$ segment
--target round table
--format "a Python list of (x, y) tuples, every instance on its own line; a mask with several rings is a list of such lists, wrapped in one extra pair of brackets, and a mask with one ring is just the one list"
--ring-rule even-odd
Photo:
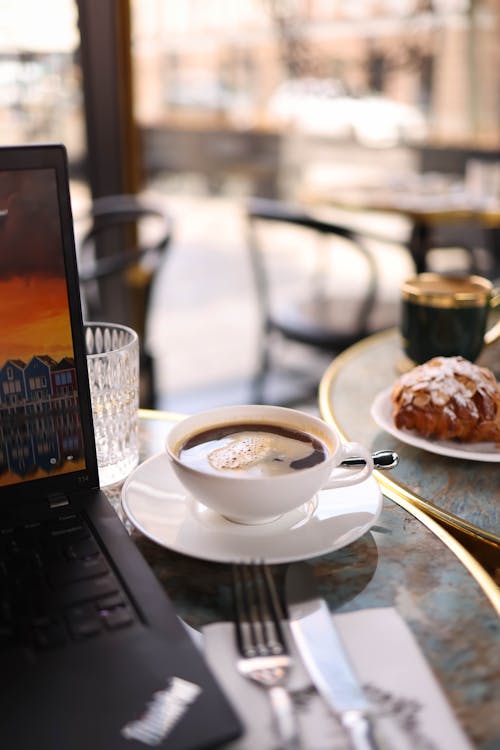
[[(339, 550), (310, 560), (320, 591), (332, 611), (344, 612), (374, 607), (394, 606), (410, 627), (444, 691), (459, 721), (477, 749), (488, 750), (500, 742), (500, 713), (496, 702), (500, 691), (500, 633), (499, 628), (500, 598), (491, 580), (478, 566), (472, 575), (470, 565), (463, 564), (467, 554), (457, 543), (440, 530), (437, 523), (420, 511), (408, 510), (384, 497), (382, 512), (375, 526), (355, 542)], [(132, 528), (127, 524), (134, 539), (168, 593), (180, 617), (194, 628), (231, 617), (231, 569), (229, 565), (207, 561), (179, 554), (154, 543)], [(155, 411), (140, 411), (141, 460), (163, 450), (166, 433), (179, 417)], [(120, 485), (106, 490), (111, 502), (123, 519), (120, 503)], [(277, 565), (273, 567), (278, 582), (286, 569), (286, 565)]]
[[(500, 566), (500, 463), (467, 460), (435, 454), (407, 444), (390, 435), (379, 427), (370, 415), (370, 410), (376, 395), (394, 382), (404, 359), (398, 330), (392, 329), (363, 340), (334, 360), (324, 375), (320, 388), (320, 406), (323, 417), (334, 424), (346, 439), (357, 440), (376, 450), (383, 447), (396, 450), (400, 456), (400, 463), (396, 469), (386, 474), (378, 471), (378, 478), (385, 492), (397, 502), (408, 501), (456, 532), (457, 536), (487, 561), (492, 571)], [(478, 362), (494, 369), (500, 365), (500, 341), (485, 349)]]
[[(433, 236), (440, 227), (454, 227), (457, 237), (463, 227), (471, 227), (482, 232), (486, 246), (490, 249), (493, 265), (489, 278), (496, 278), (500, 270), (500, 261), (497, 256), (498, 252), (490, 233), (499, 229), (500, 223), (500, 209), (498, 202), (490, 207), (482, 206), (463, 189), (461, 194), (454, 194), (450, 184), (438, 194), (428, 193), (424, 183), (419, 184), (411, 181), (395, 187), (388, 185), (364, 186), (344, 188), (340, 192), (328, 186), (303, 186), (300, 192), (300, 200), (316, 209), (326, 207), (341, 209), (357, 214), (364, 212), (384, 213), (402, 217), (409, 220), (411, 224), (410, 235), (406, 244), (414, 262), (416, 272), (420, 273), (428, 270), (427, 255), (433, 247)], [(470, 262), (475, 263), (469, 247)], [(425, 175), (419, 175), (417, 179), (422, 180)]]

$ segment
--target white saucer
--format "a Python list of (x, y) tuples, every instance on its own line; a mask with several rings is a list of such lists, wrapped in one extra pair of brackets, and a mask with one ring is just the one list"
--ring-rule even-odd
[(138, 466), (130, 475), (122, 488), (122, 503), (124, 511), (133, 525), (147, 537), (168, 549), (194, 557), (217, 562), (237, 562), (262, 559), (272, 563), (282, 563), (306, 559), (339, 549), (358, 539), (376, 522), (382, 507), (382, 496), (378, 485), (373, 476), (354, 486), (321, 491), (309, 502), (271, 523), (255, 526), (242, 525), (230, 522), (204, 506), (187, 493), (174, 475), (166, 454), (159, 453)]
[(404, 443), (436, 454), (470, 460), (489, 462), (500, 462), (500, 451), (493, 442), (485, 443), (460, 443), (449, 440), (426, 439), (413, 431), (399, 429), (395, 426), (392, 416), (392, 405), (390, 395), (393, 387), (389, 387), (378, 394), (374, 399), (371, 409), (371, 415), (378, 426)]

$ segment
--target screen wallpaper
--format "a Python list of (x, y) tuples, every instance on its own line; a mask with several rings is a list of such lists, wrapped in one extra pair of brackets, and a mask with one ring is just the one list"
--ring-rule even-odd
[(55, 171), (48, 169), (0, 172), (0, 486), (84, 468), (83, 446), (64, 262)]

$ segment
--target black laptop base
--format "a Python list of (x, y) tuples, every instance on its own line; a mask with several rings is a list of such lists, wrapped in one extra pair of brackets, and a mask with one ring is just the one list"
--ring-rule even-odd
[[(161, 742), (153, 746), (173, 750), (217, 747), (241, 735), (241, 724), (174, 611), (162, 588), (130, 538), (102, 492), (98, 491), (84, 509), (67, 505), (36, 515), (24, 531), (36, 544), (31, 545), (36, 559), (43, 541), (54, 554), (68, 556), (63, 565), (47, 566), (44, 572), (36, 571), (40, 587), (29, 588), (34, 596), (21, 599), (20, 627), (9, 633), (8, 606), (4, 580), (2, 618), (0, 622), (0, 661), (2, 673), (2, 697), (0, 711), (1, 747), (17, 749), (37, 747), (43, 750), (119, 750), (150, 745), (124, 736), (124, 728), (143, 717), (157, 694), (165, 690), (174, 677), (200, 687), (201, 691)], [(13, 549), (22, 550), (15, 542), (14, 535), (21, 541), (22, 529), (13, 523), (3, 523), (0, 533), (1, 567), (5, 570), (12, 562)], [(89, 565), (88, 571), (74, 564), (73, 553), (80, 554)], [(132, 595), (115, 566), (116, 561), (136, 594)], [(104, 541), (95, 536), (94, 525), (106, 529)], [(26, 569), (19, 568), (18, 584), (28, 580)], [(46, 539), (54, 532), (56, 541)]]

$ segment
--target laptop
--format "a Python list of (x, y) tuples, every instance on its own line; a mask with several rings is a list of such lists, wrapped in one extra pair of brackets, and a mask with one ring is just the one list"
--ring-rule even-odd
[(131, 750), (152, 747), (180, 750), (218, 746), (242, 734), (242, 725), (174, 610), (170, 601), (99, 488), (71, 211), (66, 150), (60, 145), (0, 147), (0, 743), (3, 748), (62, 750)]

